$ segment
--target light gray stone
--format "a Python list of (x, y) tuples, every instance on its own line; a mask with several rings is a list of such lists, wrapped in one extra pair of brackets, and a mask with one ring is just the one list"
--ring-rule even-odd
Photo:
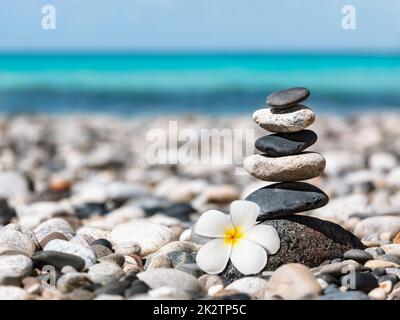
[(204, 288), (196, 278), (189, 274), (185, 272), (173, 269), (167, 269), (159, 268), (139, 273), (138, 275), (139, 279), (143, 281), (153, 289), (167, 286), (183, 290), (193, 295), (200, 295), (204, 294)]
[(22, 253), (26, 255), (31, 256), (35, 253), (36, 246), (33, 236), (25, 234), (23, 229), (19, 226), (14, 224), (10, 224), (0, 230), (0, 254), (9, 253)]
[(89, 288), (93, 285), (89, 278), (87, 274), (83, 273), (75, 272), (71, 272), (63, 275), (58, 279), (57, 284), (57, 289), (61, 292), (65, 293), (66, 292), (70, 292), (76, 289), (82, 289)]
[(355, 235), (360, 238), (374, 234), (380, 234), (384, 232), (388, 232), (391, 238), (395, 236), (396, 234), (400, 232), (400, 216), (380, 216), (378, 217), (370, 217), (365, 219), (361, 221), (355, 226), (354, 231)]
[(261, 278), (257, 277), (246, 277), (241, 279), (240, 279), (233, 282), (226, 287), (227, 290), (236, 290), (242, 293), (243, 293), (247, 294), (253, 298), (257, 299), (261, 299), (264, 297), (265, 291), (267, 287), (268, 282), (265, 280)]
[(124, 271), (116, 264), (112, 262), (101, 262), (103, 263), (96, 264), (90, 267), (88, 272), (88, 276), (92, 282), (102, 284), (100, 285), (105, 285), (111, 282), (116, 281), (125, 275)]
[(24, 289), (14, 286), (0, 286), (0, 300), (30, 300), (30, 296)]
[(297, 155), (286, 156), (282, 157), (267, 157), (259, 154), (251, 155), (244, 160), (243, 166), (249, 173), (260, 180), (269, 181), (284, 181), (307, 180), (318, 176), (322, 174), (325, 167), (325, 159), (321, 154), (314, 152), (304, 152)]
[(155, 224), (142, 221), (135, 221), (128, 223), (119, 225), (112, 230), (110, 237), (111, 242), (115, 245), (130, 243), (138, 243), (141, 249), (141, 255), (144, 256), (155, 252), (166, 244), (176, 239), (176, 235), (170, 228)]
[(254, 121), (261, 127), (269, 131), (274, 132), (295, 132), (300, 131), (306, 128), (312, 124), (315, 119), (315, 115), (313, 111), (305, 106), (301, 105), (297, 105), (287, 108), (272, 108), (260, 109), (254, 112), (253, 117)]
[(34, 231), (36, 237), (40, 244), (40, 242), (41, 242), (47, 237), (56, 232), (62, 234), (65, 238), (69, 240), (73, 238), (74, 236), (74, 232), (72, 228), (68, 222), (63, 219), (59, 218), (54, 218), (46, 221), (37, 226)]
[(13, 285), (17, 286), (20, 285), (22, 279), (30, 275), (33, 267), (31, 259), (23, 255), (13, 255), (7, 256), (0, 256), (0, 285)]

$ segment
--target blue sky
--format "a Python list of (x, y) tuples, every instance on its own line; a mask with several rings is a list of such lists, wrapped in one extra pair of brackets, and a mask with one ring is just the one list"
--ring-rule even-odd
[[(400, 51), (400, 1), (395, 0), (223, 0), (53, 0), (0, 0), (0, 51), (13, 50), (234, 50), (239, 51), (248, 50), (283, 51), (287, 50), (310, 51), (351, 51), (355, 50), (372, 51)], [(47, 31), (41, 28), (41, 7), (46, 4), (54, 5), (57, 13), (57, 30)], [(347, 4), (355, 5), (357, 30), (345, 30), (341, 29), (342, 7)]]

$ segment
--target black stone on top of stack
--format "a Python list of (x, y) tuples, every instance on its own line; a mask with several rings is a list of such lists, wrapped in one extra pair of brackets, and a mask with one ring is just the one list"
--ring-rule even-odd
[(276, 108), (286, 108), (300, 103), (305, 100), (309, 97), (310, 93), (308, 89), (303, 87), (296, 87), (274, 92), (266, 98), (266, 103), (270, 106)]
[[(260, 179), (272, 181), (271, 175), (263, 174), (269, 170), (282, 170), (284, 177), (289, 177), (284, 181), (256, 190), (245, 199), (259, 204), (262, 213), (259, 219), (264, 220), (285, 216), (322, 207), (328, 203), (328, 196), (320, 189), (310, 184), (296, 181), (305, 176), (315, 177), (321, 174), (325, 165), (325, 159), (320, 155), (315, 153), (316, 158), (309, 163), (306, 163), (306, 153), (302, 152), (314, 144), (318, 140), (315, 132), (304, 129), (314, 121), (314, 112), (307, 108), (307, 113), (292, 112), (297, 105), (309, 97), (310, 93), (306, 88), (297, 87), (272, 93), (266, 100), (271, 109), (258, 109), (253, 116), (254, 120), (263, 128), (273, 128), (275, 133), (261, 137), (255, 143), (255, 147), (263, 154), (252, 156), (245, 160), (244, 165), (250, 174)], [(285, 168), (288, 163), (297, 163), (298, 168)], [(287, 157), (298, 157), (294, 161), (287, 161)], [(284, 170), (299, 174), (286, 174)], [(300, 173), (304, 170), (308, 172), (304, 175)]]

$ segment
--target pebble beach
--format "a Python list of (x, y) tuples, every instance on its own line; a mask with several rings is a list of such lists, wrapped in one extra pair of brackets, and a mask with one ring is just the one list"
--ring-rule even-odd
[[(18, 116), (0, 119), (0, 299), (25, 300), (59, 300), (213, 299), (244, 300), (253, 299), (400, 300), (400, 114), (384, 112), (348, 115), (316, 114), (314, 122), (308, 127), (317, 137), (307, 132), (307, 150), (322, 155), (327, 163), (323, 169), (320, 157), (309, 160), (321, 166), (297, 180), (306, 180), (315, 189), (305, 190), (317, 205), (313, 206), (303, 198), (294, 200), (301, 209), (289, 215), (274, 215), (262, 222), (272, 225), (280, 234), (281, 248), (277, 253), (269, 256), (266, 268), (257, 275), (242, 276), (230, 265), (219, 275), (205, 274), (196, 263), (196, 253), (207, 240), (194, 232), (192, 228), (201, 213), (212, 208), (228, 213), (231, 201), (246, 198), (255, 191), (287, 178), (284, 174), (277, 177), (254, 176), (237, 172), (245, 158), (257, 153), (268, 143), (257, 140), (266, 134), (249, 115), (213, 117), (195, 114), (175, 116), (120, 117), (95, 115), (48, 116)], [(253, 130), (257, 147), (234, 163), (190, 164), (149, 164), (145, 154), (152, 142), (148, 138), (149, 129), (168, 131), (170, 120), (177, 121), (179, 127), (200, 130), (205, 128)], [(265, 211), (282, 212), (283, 208), (272, 208), (275, 202), (269, 202)], [(244, 141), (233, 141), (239, 147), (229, 146), (235, 153)], [(306, 117), (310, 117), (309, 109), (305, 109)], [(295, 205), (289, 201), (284, 208)]]

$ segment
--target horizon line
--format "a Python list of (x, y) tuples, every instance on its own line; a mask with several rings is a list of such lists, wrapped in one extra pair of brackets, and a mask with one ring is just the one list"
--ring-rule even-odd
[(247, 49), (243, 50), (231, 49), (32, 49), (28, 50), (18, 49), (11, 49), (1, 50), (0, 48), (0, 55), (49, 55), (66, 54), (70, 55), (89, 54), (107, 55), (111, 54), (130, 55), (213, 55), (284, 55), (288, 56), (305, 55), (326, 55), (361, 56), (381, 55), (394, 56), (400, 56), (400, 49), (396, 50), (389, 49), (389, 50), (380, 49), (376, 50), (366, 50), (362, 49), (354, 50), (323, 50), (325, 49), (317, 50), (283, 50)]

